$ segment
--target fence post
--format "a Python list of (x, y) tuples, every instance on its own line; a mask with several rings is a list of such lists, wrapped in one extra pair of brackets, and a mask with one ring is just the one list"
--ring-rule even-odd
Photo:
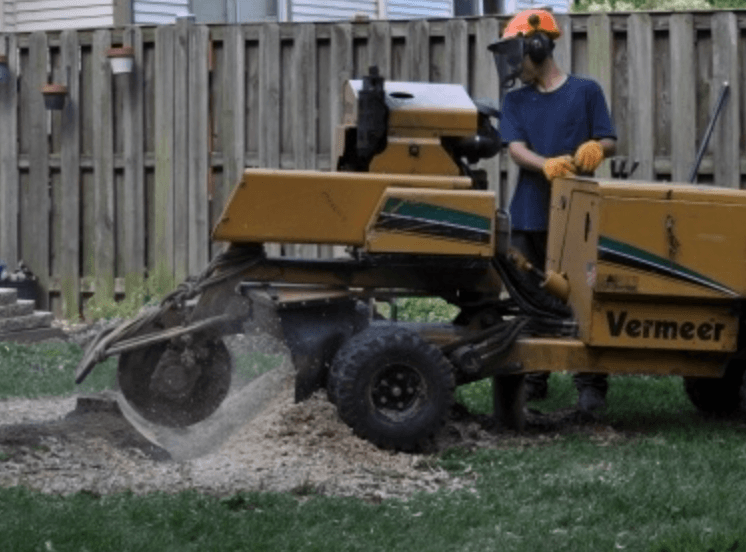
[(0, 83), (0, 126), (3, 130), (0, 134), (0, 259), (7, 263), (9, 267), (14, 268), (18, 261), (18, 214), (20, 210), (18, 161), (17, 108), (18, 99), (17, 86), (18, 64), (16, 35), (12, 34), (0, 35), (0, 41), (7, 44), (6, 54), (8, 59), (9, 81)]
[(156, 234), (151, 242), (157, 253), (153, 256), (155, 264), (154, 271), (156, 279), (160, 282), (168, 281), (175, 276), (174, 241), (174, 150), (175, 146), (174, 127), (174, 109), (175, 101), (174, 78), (175, 30), (173, 26), (161, 26), (156, 31), (155, 58), (155, 88), (154, 92), (155, 140), (154, 222), (152, 231)]
[[(62, 116), (61, 133), (62, 137), (61, 150), (61, 187), (59, 211), (59, 225), (60, 239), (58, 243), (60, 248), (56, 256), (59, 261), (60, 286), (62, 298), (62, 313), (66, 319), (78, 319), (80, 311), (79, 255), (80, 251), (80, 153), (79, 149), (80, 121), (79, 105), (80, 95), (78, 78), (70, 78), (68, 84), (68, 97)], [(76, 31), (66, 30), (61, 35), (62, 68), (73, 77), (77, 76), (80, 52), (79, 51), (78, 36)]]
[(125, 293), (129, 295), (142, 286), (145, 270), (145, 239), (146, 218), (145, 214), (144, 163), (143, 75), (144, 67), (142, 33), (139, 27), (130, 27), (125, 32), (125, 44), (134, 48), (135, 57), (133, 72), (121, 76), (127, 79), (122, 116), (124, 151), (124, 189), (122, 193), (125, 220), (121, 221), (124, 227), (124, 261)]
[(695, 56), (693, 16), (689, 14), (672, 14), (670, 22), (671, 89), (671, 141), (672, 171), (671, 180), (675, 182), (686, 182), (696, 154), (696, 85), (694, 63)]
[(720, 114), (713, 138), (714, 185), (740, 189), (740, 159), (739, 155), (740, 127), (740, 80), (738, 60), (738, 38), (740, 34), (735, 14), (731, 12), (719, 12), (712, 15), (713, 65), (713, 81), (710, 103), (714, 106), (723, 83), (727, 81), (730, 87), (729, 98)]
[(49, 190), (50, 177), (49, 173), (48, 122), (49, 114), (44, 106), (41, 88), (47, 81), (48, 48), (46, 32), (36, 32), (31, 35), (29, 50), (29, 65), (26, 69), (29, 73), (23, 77), (27, 86), (25, 92), (28, 109), (25, 124), (27, 125), (29, 169), (25, 182), (21, 184), (21, 257), (37, 277), (39, 285), (39, 308), (48, 309), (50, 275), (49, 256), (50, 249), (49, 238), (49, 214), (51, 209)]
[(113, 114), (111, 77), (106, 52), (111, 44), (110, 32), (106, 30), (96, 30), (94, 34), (92, 53), (93, 59), (92, 67), (93, 71), (92, 80), (93, 85), (92, 96), (94, 105), (93, 112), (93, 128), (97, 134), (93, 146), (94, 164), (94, 227), (92, 231), (94, 238), (95, 295), (99, 298), (114, 298), (115, 239), (113, 144)]
[(628, 25), (628, 44), (634, 46), (629, 49), (628, 69), (629, 77), (629, 117), (628, 126), (630, 150), (632, 157), (640, 162), (635, 178), (653, 180), (655, 176), (654, 165), (654, 109), (653, 52), (652, 45), (653, 33), (650, 15), (646, 13), (636, 13), (629, 16)]

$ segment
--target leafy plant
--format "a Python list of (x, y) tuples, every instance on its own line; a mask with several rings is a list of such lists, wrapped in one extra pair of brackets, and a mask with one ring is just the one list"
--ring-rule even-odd
[(84, 311), (85, 319), (89, 321), (95, 321), (101, 319), (131, 318), (138, 314), (143, 307), (158, 305), (163, 298), (176, 287), (174, 278), (170, 275), (161, 275), (155, 274), (149, 278), (136, 283), (131, 284), (124, 298), (117, 299), (102, 295), (95, 295), (86, 302)]

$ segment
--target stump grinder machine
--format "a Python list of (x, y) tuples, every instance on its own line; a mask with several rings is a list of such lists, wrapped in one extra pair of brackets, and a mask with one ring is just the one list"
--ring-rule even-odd
[[(690, 400), (702, 411), (731, 413), (740, 408), (746, 348), (743, 305), (746, 294), (746, 191), (695, 185), (586, 178), (561, 179), (553, 182), (547, 267), (533, 267), (510, 247), (508, 215), (475, 163), (500, 151), (496, 109), (472, 100), (461, 85), (385, 81), (373, 67), (367, 77), (345, 83), (343, 123), (337, 129), (337, 171), (247, 169), (234, 190), (211, 236), (229, 245), (199, 276), (188, 280), (162, 302), (161, 306), (98, 336), (88, 348), (75, 376), (78, 384), (106, 357), (118, 355), (118, 385), (128, 404), (143, 418), (163, 427), (184, 428), (210, 418), (229, 394), (233, 369), (223, 336), (254, 330), (259, 312), (270, 312), (293, 359), (297, 402), (325, 387), (341, 418), (358, 435), (382, 447), (415, 451), (441, 428), (452, 405), (455, 386), (489, 377), (494, 379), (495, 416), (506, 426), (520, 429), (524, 423), (523, 375), (538, 371), (674, 375), (683, 376)], [(461, 309), (452, 323), (409, 323), (381, 317), (371, 305), (404, 296), (439, 297)], [(317, 259), (269, 256), (266, 243), (346, 246), (344, 257)]]

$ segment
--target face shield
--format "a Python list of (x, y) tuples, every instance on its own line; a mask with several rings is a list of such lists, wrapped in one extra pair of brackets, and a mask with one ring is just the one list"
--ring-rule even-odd
[(499, 77), (501, 88), (511, 88), (522, 71), (523, 67), (524, 51), (524, 41), (520, 36), (502, 40), (490, 45), (488, 49), (493, 53)]

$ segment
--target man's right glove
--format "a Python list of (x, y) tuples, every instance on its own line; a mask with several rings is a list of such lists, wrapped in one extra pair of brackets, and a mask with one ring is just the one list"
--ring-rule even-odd
[(590, 174), (594, 172), (604, 159), (604, 153), (602, 145), (597, 140), (590, 140), (580, 145), (575, 154), (574, 159), (574, 163), (581, 173)]
[(544, 163), (543, 168), (543, 172), (546, 178), (551, 181), (559, 177), (565, 177), (576, 172), (572, 157), (567, 155), (547, 159)]

